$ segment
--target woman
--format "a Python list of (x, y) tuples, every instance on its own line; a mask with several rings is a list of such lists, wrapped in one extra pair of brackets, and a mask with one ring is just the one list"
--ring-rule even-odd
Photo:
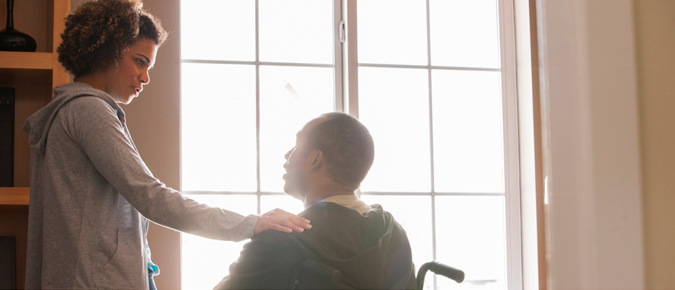
[(26, 289), (65, 288), (146, 289), (152, 286), (152, 272), (156, 270), (150, 261), (146, 243), (147, 219), (180, 231), (215, 239), (238, 241), (268, 229), (290, 232), (311, 228), (308, 220), (280, 210), (269, 212), (260, 217), (253, 215), (245, 216), (200, 204), (167, 187), (152, 175), (139, 155), (126, 126), (125, 114), (119, 104), (129, 104), (150, 81), (148, 70), (153, 66), (158, 48), (167, 37), (159, 21), (142, 9), (142, 2), (130, 0), (100, 0), (84, 4), (66, 18), (66, 28), (62, 35), (63, 41), (58, 49), (59, 61), (74, 78), (74, 82), (55, 88), (55, 96), (47, 106), (29, 117), (23, 128), (29, 133), (31, 152), (31, 186)]

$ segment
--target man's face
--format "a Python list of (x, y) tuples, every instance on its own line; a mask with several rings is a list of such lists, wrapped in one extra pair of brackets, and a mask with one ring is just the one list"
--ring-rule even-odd
[(287, 171), (283, 176), (285, 182), (284, 187), (284, 191), (291, 196), (303, 200), (307, 193), (311, 182), (311, 177), (309, 167), (312, 165), (310, 153), (311, 149), (308, 144), (307, 135), (311, 130), (315, 126), (322, 120), (318, 119), (314, 119), (305, 125), (296, 135), (296, 145), (286, 153), (285, 157), (286, 161), (283, 168)]

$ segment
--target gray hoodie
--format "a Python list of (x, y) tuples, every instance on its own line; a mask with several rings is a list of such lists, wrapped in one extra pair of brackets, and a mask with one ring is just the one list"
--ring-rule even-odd
[(55, 96), (49, 104), (28, 118), (22, 130), (29, 132), (31, 180), (26, 282), (26, 289), (148, 289), (147, 254), (145, 248), (145, 218), (173, 229), (214, 239), (238, 241), (251, 237), (258, 217), (254, 215), (244, 216), (218, 208), (210, 207), (185, 197), (179, 192), (167, 186), (154, 177), (141, 158), (132, 140), (126, 125), (124, 112), (111, 96), (86, 84), (75, 82), (54, 88)]

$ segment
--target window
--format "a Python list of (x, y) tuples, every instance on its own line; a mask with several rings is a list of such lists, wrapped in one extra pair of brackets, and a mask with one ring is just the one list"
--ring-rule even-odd
[[(514, 77), (511, 34), (506, 27), (512, 27), (508, 1), (494, 0), (333, 0), (192, 0), (182, 2), (182, 178), (183, 192), (200, 201), (244, 214), (265, 212), (277, 207), (296, 213), (302, 210), (302, 203), (284, 194), (282, 177), (285, 152), (294, 145), (295, 134), (306, 122), (324, 112), (343, 111), (358, 117), (370, 130), (375, 140), (376, 160), (361, 188), (362, 199), (369, 203), (378, 203), (393, 214), (408, 232), (416, 266), (435, 260), (463, 269), (467, 278), (461, 285), (429, 273), (424, 284), (427, 289), (520, 289), (520, 256), (516, 145)], [(243, 243), (213, 241), (184, 234), (182, 240), (182, 289), (211, 288), (228, 273), (229, 264), (237, 258)]]

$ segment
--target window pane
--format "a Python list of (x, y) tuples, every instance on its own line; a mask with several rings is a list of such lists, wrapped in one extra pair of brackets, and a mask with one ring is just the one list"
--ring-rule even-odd
[(504, 192), (503, 149), (501, 93), (500, 72), (432, 70), (433, 98), (435, 190), (439, 192)]
[(358, 59), (360, 63), (427, 65), (427, 36), (426, 5), (425, 1), (395, 0), (373, 0), (371, 1), (357, 1), (358, 49)]
[[(182, 289), (211, 289), (223, 278), (229, 273), (229, 267), (232, 262), (236, 261), (243, 246), (248, 240), (238, 242), (220, 241), (198, 237), (193, 235), (181, 233), (181, 271)], [(238, 213), (244, 215), (252, 214), (256, 212), (256, 195), (187, 195), (191, 198), (203, 203), (213, 206), (221, 207)]]
[(499, 40), (497, 18), (497, 0), (430, 0), (431, 61), (434, 66), (481, 67), (490, 68), (499, 68)]
[(226, 1), (218, 0), (182, 0), (181, 5), (181, 50), (183, 59), (223, 60), (244, 61), (255, 61), (255, 1), (245, 0), (230, 0)]
[(261, 195), (261, 213), (264, 213), (274, 209), (279, 208), (288, 212), (296, 214), (301, 213), (304, 209), (304, 202), (297, 199), (287, 195)]
[[(433, 260), (432, 243), (431, 212), (431, 196), (399, 196), (369, 195), (365, 194), (361, 196), (363, 201), (369, 204), (380, 204), (384, 210), (390, 212), (398, 223), (399, 222), (406, 232), (411, 245), (414, 263), (417, 270), (422, 264)], [(429, 281), (425, 279), (425, 283)]]
[(313, 63), (333, 64), (333, 4), (331, 0), (294, 0), (290, 1), (268, 0), (259, 0), (259, 9), (260, 60), (274, 62)]
[(256, 163), (255, 66), (208, 64), (196, 64), (184, 63), (182, 69), (182, 190), (235, 191), (256, 191)]
[(430, 192), (430, 156), (428, 84), (428, 70), (416, 69), (397, 69), (360, 67), (359, 72), (359, 115), (360, 119), (372, 134), (375, 144), (375, 160), (373, 166), (362, 185), (362, 191), (417, 192)]
[(298, 131), (309, 121), (322, 113), (334, 111), (334, 76), (332, 68), (273, 66), (260, 66), (260, 141), (261, 190), (267, 192), (283, 192), (284, 154), (295, 145), (295, 138)]
[(504, 196), (436, 196), (436, 219), (437, 261), (463, 270), (466, 274), (464, 282), (460, 285), (440, 275), (437, 279), (438, 289), (506, 289), (505, 227)]

